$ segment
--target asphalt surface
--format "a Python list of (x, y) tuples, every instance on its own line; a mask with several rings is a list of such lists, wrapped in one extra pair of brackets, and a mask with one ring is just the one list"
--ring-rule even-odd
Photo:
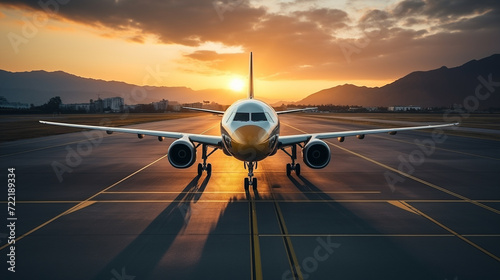
[[(256, 173), (259, 183), (258, 190), (245, 191), (242, 184), (246, 174), (242, 163), (217, 151), (208, 159), (213, 166), (213, 175), (196, 177), (196, 166), (182, 170), (171, 167), (165, 155), (171, 140), (160, 142), (151, 136), (141, 139), (129, 134), (76, 133), (10, 142), (0, 144), (3, 187), (0, 193), (1, 207), (0, 247), (1, 279), (332, 279), (500, 279), (500, 142), (467, 137), (446, 136), (421, 131), (368, 136), (363, 141), (352, 137), (341, 143), (334, 139), (328, 141), (333, 159), (325, 169), (313, 170), (302, 164), (302, 174), (287, 176), (284, 168), (290, 157), (281, 152), (259, 163)], [(282, 116), (282, 135), (357, 129), (373, 127), (341, 123), (337, 120), (311, 119), (297, 114)], [(218, 135), (220, 116), (208, 116), (142, 124), (135, 127)], [(14, 168), (16, 205), (8, 204), (8, 168)], [(12, 244), (7, 244), (12, 233), (15, 238), (15, 273), (8, 270)], [(16, 225), (13, 232), (7, 227), (12, 221)], [(13, 214), (9, 215), (7, 206), (13, 207)]]

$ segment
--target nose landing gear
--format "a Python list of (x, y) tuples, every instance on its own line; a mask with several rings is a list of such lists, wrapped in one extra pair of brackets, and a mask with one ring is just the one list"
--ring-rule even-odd
[(254, 190), (257, 189), (257, 178), (253, 178), (254, 174), (253, 173), (254, 168), (257, 169), (257, 162), (244, 162), (244, 165), (245, 169), (248, 169), (248, 178), (245, 178), (244, 180), (244, 184), (245, 190), (249, 190), (249, 186), (253, 186), (252, 187)]

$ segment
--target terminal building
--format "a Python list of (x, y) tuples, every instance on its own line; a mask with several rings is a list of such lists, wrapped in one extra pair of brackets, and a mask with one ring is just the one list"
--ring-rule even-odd
[(121, 97), (112, 97), (110, 98), (92, 100), (88, 103), (81, 103), (61, 104), (60, 107), (61, 109), (71, 111), (80, 111), (96, 113), (109, 112), (122, 112), (124, 108), (124, 99)]
[(407, 106), (394, 106), (388, 107), (388, 111), (398, 112), (413, 111), (420, 111), (423, 109), (419, 106), (416, 106), (411, 105)]

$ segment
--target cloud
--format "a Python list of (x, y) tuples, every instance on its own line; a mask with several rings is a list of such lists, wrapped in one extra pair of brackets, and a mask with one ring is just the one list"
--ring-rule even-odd
[[(171, 44), (179, 44), (189, 46), (198, 46), (207, 41), (226, 42), (231, 42), (231, 37), (238, 31), (243, 31), (251, 29), (253, 24), (259, 22), (259, 17), (265, 14), (264, 8), (251, 8), (247, 1), (238, 0), (232, 1), (239, 4), (234, 6), (221, 6), (225, 15), (223, 22), (219, 17), (217, 11), (212, 1), (200, 0), (174, 0), (164, 1), (160, 0), (140, 1), (112, 1), (89, 0), (85, 1), (69, 1), (64, 5), (58, 5), (57, 12), (52, 14), (80, 23), (90, 25), (94, 27), (111, 29), (117, 32), (128, 30), (136, 30), (138, 33), (156, 35), (162, 43)], [(36, 1), (19, 1), (7, 0), (2, 4), (37, 10), (44, 10)]]
[(444, 24), (440, 26), (442, 29), (452, 31), (470, 31), (493, 30), (498, 30), (498, 24), (500, 21), (500, 9), (498, 10), (492, 10), (488, 11), (483, 14), (471, 17), (472, 18), (461, 18), (457, 20), (450, 22)]
[(440, 18), (444, 20), (468, 15), (481, 13), (486, 11), (490, 9), (498, 9), (500, 6), (500, 2), (493, 0), (478, 0), (470, 1), (472, 0), (451, 1), (427, 0), (424, 7), (423, 14), (435, 18)]
[[(494, 17), (494, 19), (499, 20), (498, 13), (500, 10), (500, 2), (490, 0), (468, 1), (450, 1), (428, 0), (403, 0), (396, 5), (390, 12), (396, 19), (405, 19), (410, 23), (418, 18), (420, 23), (426, 21), (428, 25), (433, 25), (435, 29), (439, 28), (448, 29), (449, 26), (454, 26), (454, 23), (463, 22), (465, 28), (467, 21), (476, 21), (480, 18), (489, 18)], [(485, 27), (495, 26), (491, 21), (485, 22)], [(458, 25), (456, 31), (461, 30)]]
[[(185, 54), (183, 63), (186, 71), (201, 71), (216, 74), (232, 71), (246, 71), (246, 66), (242, 67), (240, 62), (246, 60), (247, 54), (220, 53), (202, 48), (209, 42), (239, 47), (245, 52), (254, 51), (257, 74), (261, 79), (327, 79), (331, 80), (384, 79), (399, 77), (416, 68), (423, 70), (433, 68), (436, 63), (458, 65), (470, 59), (483, 57), (498, 51), (500, 46), (500, 25), (500, 1), (494, 0), (464, 1), (404, 0), (383, 8), (367, 10), (357, 18), (355, 14), (346, 10), (318, 7), (313, 0), (298, 0), (281, 5), (281, 12), (273, 12), (265, 4), (255, 5), (246, 0), (227, 0), (221, 1), (191, 0), (108, 1), (96, 0), (72, 1), (60, 6), (53, 16), (94, 27), (111, 36), (142, 44), (148, 36), (156, 37), (162, 44), (176, 44), (191, 47), (195, 51)], [(22, 9), (43, 10), (38, 1), (18, 0), (5, 0), (0, 4)], [(487, 46), (476, 44), (487, 41)]]
[(304, 11), (296, 11), (292, 14), (303, 20), (316, 23), (318, 27), (327, 30), (335, 31), (335, 29), (341, 29), (347, 27), (350, 21), (347, 12), (337, 9), (318, 8), (320, 9), (311, 9)]
[(393, 14), (397, 17), (401, 17), (414, 16), (420, 14), (424, 10), (426, 3), (422, 0), (405, 0), (400, 2), (399, 2), (392, 11)]
[(316, 4), (317, 0), (295, 0), (291, 2), (280, 2), (279, 5), (280, 9), (282, 12), (294, 10), (299, 10), (308, 9), (312, 7), (316, 7), (317, 5)]

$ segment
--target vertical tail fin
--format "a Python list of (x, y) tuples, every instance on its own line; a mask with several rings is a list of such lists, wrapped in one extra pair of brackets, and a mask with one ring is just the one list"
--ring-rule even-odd
[(253, 77), (253, 61), (252, 52), (250, 52), (250, 66), (249, 83), (249, 94), (248, 98), (251, 99), (255, 98), (254, 97)]

